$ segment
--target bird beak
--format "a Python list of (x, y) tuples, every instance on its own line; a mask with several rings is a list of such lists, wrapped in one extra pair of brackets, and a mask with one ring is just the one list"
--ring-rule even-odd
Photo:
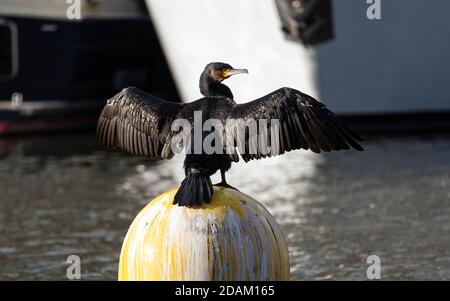
[(246, 69), (229, 69), (225, 71), (224, 72), (224, 78), (227, 78), (233, 75), (242, 74), (248, 74), (248, 70)]

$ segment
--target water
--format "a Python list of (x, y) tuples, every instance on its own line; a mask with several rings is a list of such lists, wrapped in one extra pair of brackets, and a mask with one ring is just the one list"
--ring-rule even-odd
[[(450, 279), (450, 137), (434, 137), (430, 138), (407, 138), (373, 139), (364, 143), (365, 153), (343, 152), (317, 155), (304, 151), (296, 151), (283, 156), (234, 166), (228, 177), (231, 184), (262, 202), (272, 213), (283, 228), (288, 240), (291, 259), (291, 278), (295, 280), (362, 280), (366, 279), (367, 257), (372, 254), (379, 255), (382, 265), (382, 279), (390, 280), (407, 279)], [(0, 139), (0, 280), (66, 280), (66, 257), (74, 253), (82, 258), (82, 280), (117, 280), (118, 259), (122, 240), (133, 218), (145, 204), (155, 196), (179, 183), (182, 177), (181, 158), (163, 162), (156, 162), (117, 153), (108, 153), (98, 147), (94, 137), (89, 134)]]

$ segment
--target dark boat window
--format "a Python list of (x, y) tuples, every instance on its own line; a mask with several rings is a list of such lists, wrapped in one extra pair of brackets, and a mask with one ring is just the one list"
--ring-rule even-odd
[(3, 80), (12, 78), (16, 72), (16, 52), (15, 54), (16, 49), (15, 45), (16, 41), (15, 31), (13, 25), (9, 23), (3, 22), (2, 23), (0, 19), (0, 79)]

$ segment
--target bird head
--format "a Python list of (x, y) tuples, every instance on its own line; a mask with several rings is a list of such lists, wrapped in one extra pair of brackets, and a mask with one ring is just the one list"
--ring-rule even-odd
[(231, 65), (224, 63), (217, 62), (213, 62), (208, 64), (203, 72), (205, 74), (210, 78), (217, 82), (220, 82), (228, 78), (233, 75), (240, 74), (246, 74), (249, 72), (245, 69), (234, 69)]

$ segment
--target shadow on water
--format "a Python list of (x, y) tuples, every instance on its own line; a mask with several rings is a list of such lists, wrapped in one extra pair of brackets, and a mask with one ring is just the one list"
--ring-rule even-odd
[[(366, 256), (373, 254), (381, 257), (383, 279), (450, 279), (450, 137), (405, 138), (377, 138), (365, 143), (366, 152), (342, 152), (317, 155), (304, 151), (292, 152), (280, 157), (233, 166), (229, 176), (230, 183), (263, 203), (273, 214), (282, 227), (288, 239), (291, 259), (291, 278), (296, 280), (311, 279), (366, 279)], [(74, 254), (81, 257), (82, 279), (90, 280), (116, 279), (118, 260), (122, 240), (132, 219), (150, 199), (177, 184), (183, 178), (182, 158), (160, 162), (102, 151), (91, 134), (11, 138), (0, 141), (0, 279), (64, 280), (67, 266), (65, 262), (67, 256)], [(215, 175), (212, 182), (219, 180)]]

